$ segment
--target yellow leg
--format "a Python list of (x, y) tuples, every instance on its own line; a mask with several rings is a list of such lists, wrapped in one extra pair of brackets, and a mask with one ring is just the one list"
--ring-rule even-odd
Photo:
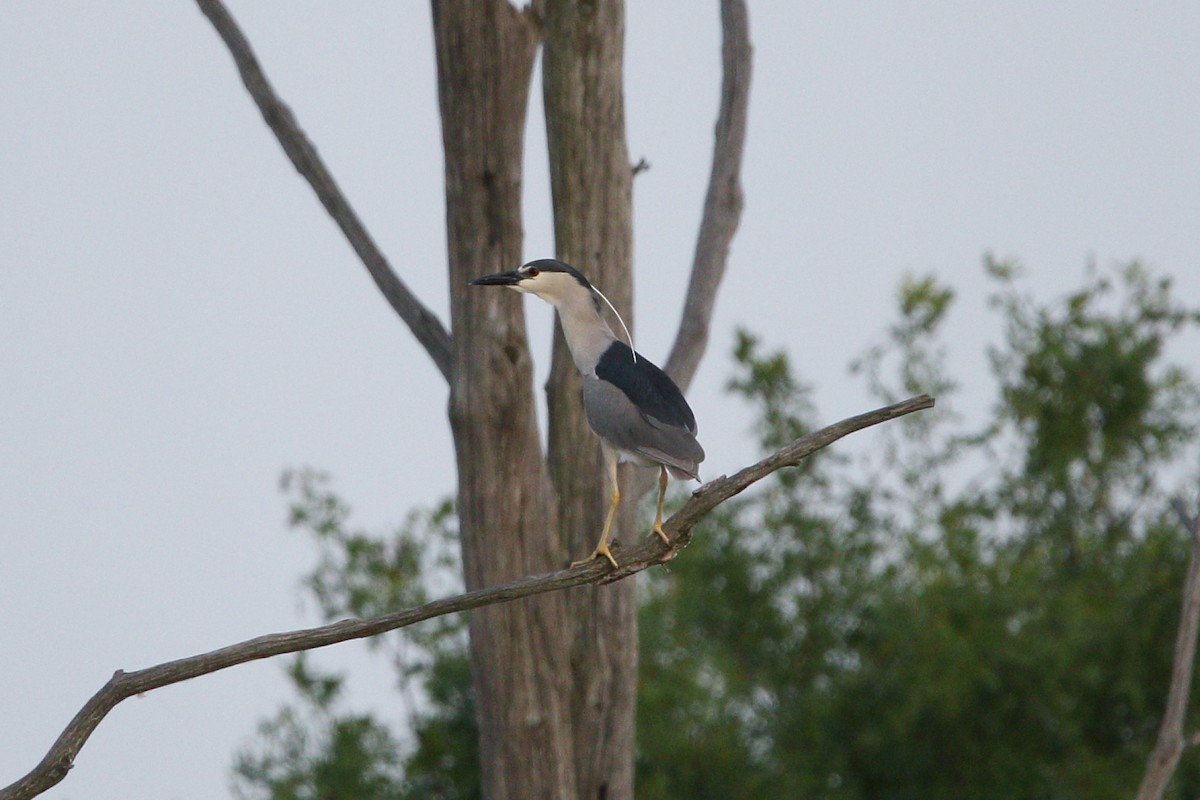
[(657, 535), (667, 545), (671, 544), (663, 528), (663, 511), (665, 498), (665, 494), (668, 482), (668, 473), (666, 468), (660, 465), (660, 476), (659, 483), (660, 491), (657, 506), (657, 510), (655, 522), (650, 535)]
[(606, 447), (604, 453), (613, 490), (609, 512), (597, 547), (588, 558), (571, 563), (571, 567), (587, 563), (599, 557), (605, 557), (615, 569), (619, 565), (607, 544), (609, 534), (619, 505), (620, 494), (617, 476), (617, 455)]

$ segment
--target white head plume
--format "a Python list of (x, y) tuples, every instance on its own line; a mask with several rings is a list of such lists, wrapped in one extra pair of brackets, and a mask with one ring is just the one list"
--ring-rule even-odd
[(629, 330), (620, 314), (611, 302), (599, 289), (592, 285), (591, 289), (599, 295), (613, 312), (620, 324), (626, 336), (632, 354), (634, 363), (636, 363), (637, 357), (636, 350)]

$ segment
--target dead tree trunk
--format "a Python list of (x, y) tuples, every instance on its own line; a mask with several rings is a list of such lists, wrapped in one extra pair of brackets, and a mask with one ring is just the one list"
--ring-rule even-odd
[[(543, 59), (543, 84), (557, 256), (579, 267), (613, 302), (632, 328), (632, 172), (626, 145), (623, 88), (624, 19), (621, 0), (583, 4), (567, 0), (548, 0), (545, 7), (546, 36)], [(637, 667), (636, 585), (632, 580), (606, 586), (583, 586), (568, 592), (567, 604), (571, 627), (572, 711), (576, 781), (579, 798), (632, 799)], [(550, 412), (549, 463), (558, 496), (561, 539), (569, 552), (580, 557), (592, 549), (608, 504), (597, 438), (588, 428), (579, 399), (580, 379), (562, 334), (557, 329), (547, 393)], [(628, 543), (636, 499), (626, 490), (617, 534)]]
[[(468, 591), (561, 566), (567, 555), (556, 539), (557, 517), (536, 420), (532, 378), (521, 300), (515, 293), (463, 290), (471, 278), (512, 267), (522, 256), (521, 198), (523, 137), (532, 67), (540, 35), (534, 19), (505, 2), (465, 2), (434, 0), (433, 11), (444, 149), (452, 331), (452, 372), (449, 413), (455, 442), (458, 472), (458, 506), (465, 580)], [(569, 635), (562, 596), (546, 595), (477, 611), (470, 617), (470, 651), (480, 733), (483, 795), (491, 800), (575, 797), (566, 641)]]
[[(521, 126), (525, 117), (530, 67), (540, 32), (544, 37), (544, 90), (557, 255), (590, 275), (632, 325), (632, 176), (625, 138), (623, 83), (624, 14), (622, 0), (545, 0), (520, 13), (503, 1), (464, 4), (434, 0), (434, 12), (446, 162), (453, 338), (451, 413), (459, 461), (459, 507), (467, 588), (491, 584), (587, 554), (594, 544), (608, 502), (597, 440), (586, 425), (579, 399), (581, 383), (560, 331), (555, 337), (551, 375), (546, 388), (550, 408), (547, 459), (541, 462), (529, 385), (531, 371), (518, 297), (465, 291), (466, 281), (482, 273), (510, 269), (520, 261)], [(582, 586), (560, 599), (488, 611), (471, 619), (472, 659), (479, 712), (485, 797), (632, 798), (637, 674), (636, 586), (628, 580), (613, 586)], [(669, 367), (686, 387), (704, 349), (706, 328), (740, 211), (739, 176), (749, 78), (749, 46), (742, 0), (722, 0), (724, 80), (713, 169), (685, 316)], [(638, 543), (632, 475), (622, 475), (625, 499), (617, 533), (626, 547)], [(519, 531), (514, 541), (485, 541), (484, 528)]]

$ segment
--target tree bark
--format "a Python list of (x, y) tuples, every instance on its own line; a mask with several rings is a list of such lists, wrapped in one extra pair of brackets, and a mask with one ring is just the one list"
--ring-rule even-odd
[[(540, 35), (535, 21), (503, 0), (433, 0), (433, 12), (444, 150), (452, 333), (452, 374), (449, 408), (458, 468), (458, 508), (466, 589), (472, 590), (561, 566), (567, 554), (553, 535), (558, 522), (537, 426), (530, 360), (520, 297), (512, 292), (471, 291), (467, 281), (482, 274), (513, 268), (522, 255), (521, 200), (523, 137), (532, 67)], [(470, 651), (480, 735), (483, 795), (490, 800), (575, 797), (566, 643), (569, 635), (562, 596), (552, 594), (479, 610), (470, 617)]]
[[(623, 88), (624, 13), (621, 0), (580, 3), (569, 0), (546, 0), (543, 86), (557, 256), (579, 268), (607, 295), (632, 329), (632, 170), (626, 145)], [(632, 800), (637, 672), (636, 584), (631, 580), (604, 587), (584, 586), (569, 591), (566, 598), (570, 624), (571, 703), (577, 797)], [(574, 558), (586, 557), (597, 541), (608, 506), (609, 494), (597, 439), (588, 427), (580, 400), (581, 381), (560, 329), (556, 325), (551, 372), (547, 387), (550, 428), (548, 462), (557, 492), (561, 542)], [(637, 497), (626, 489), (615, 535), (626, 544), (632, 542)]]

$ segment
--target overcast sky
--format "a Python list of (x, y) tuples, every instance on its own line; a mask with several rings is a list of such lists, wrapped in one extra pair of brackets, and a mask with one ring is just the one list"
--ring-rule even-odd
[[(454, 489), (444, 381), (381, 296), (261, 120), (214, 31), (191, 2), (41, 2), (7, 3), (0, 33), (0, 760), (0, 786), (31, 769), (78, 708), (117, 668), (134, 669), (319, 620), (296, 586), (315, 555), (311, 543), (286, 529), (277, 476), (289, 465), (328, 469), (362, 526), (381, 531)], [(958, 290), (950, 368), (968, 384), (959, 407), (971, 415), (987, 405), (984, 345), (999, 329), (984, 313), (983, 253), (1020, 258), (1044, 298), (1077, 285), (1089, 260), (1103, 268), (1135, 258), (1176, 278), (1182, 298), (1200, 301), (1200, 5), (1193, 3), (815, 3), (751, 2), (755, 63), (745, 181), (747, 201), (705, 362), (691, 393), (712, 477), (744, 465), (754, 454), (746, 409), (723, 393), (735, 325), (747, 325), (791, 354), (829, 422), (873, 405), (845, 366), (893, 320), (894, 287), (905, 272), (933, 272)], [(397, 271), (444, 320), (448, 320), (440, 149), (429, 11), (425, 2), (240, 2), (230, 3), (275, 87), (290, 105)], [(632, 2), (627, 21), (627, 93), (630, 154), (652, 164), (635, 182), (636, 331), (639, 350), (661, 362), (675, 332), (707, 174), (719, 79), (716, 3)], [(211, 798), (226, 795), (232, 752), (290, 695), (278, 660), (243, 666), (124, 702), (103, 721), (52, 798)], [(352, 670), (356, 705), (401, 719), (388, 671), (355, 642), (321, 653), (318, 664)], [(526, 258), (553, 254), (538, 90), (530, 116)], [(548, 361), (550, 309), (527, 300), (539, 362)]]

